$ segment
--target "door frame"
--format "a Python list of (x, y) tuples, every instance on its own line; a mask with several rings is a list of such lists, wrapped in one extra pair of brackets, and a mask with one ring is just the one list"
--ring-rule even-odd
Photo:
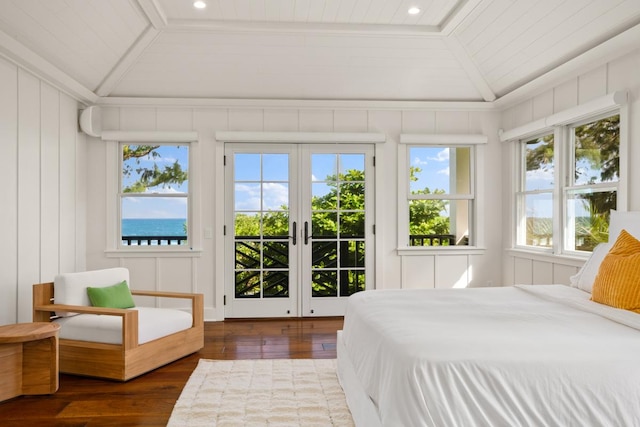
[[(377, 218), (376, 212), (380, 212), (383, 206), (381, 194), (383, 179), (383, 169), (379, 167), (383, 159), (376, 164), (376, 156), (385, 149), (386, 135), (382, 133), (370, 132), (279, 132), (221, 131), (215, 132), (215, 138), (219, 143), (217, 150), (217, 155), (226, 160), (226, 145), (230, 143), (267, 143), (328, 144), (373, 144), (373, 170), (374, 186), (373, 198), (374, 214), (370, 227), (374, 229)], [(227, 287), (226, 281), (230, 279), (226, 268), (229, 263), (226, 258), (228, 253), (226, 239), (221, 239), (216, 245), (215, 266), (216, 264), (215, 281), (221, 285), (216, 286), (215, 310), (221, 320), (225, 318), (228, 311), (226, 307)], [(220, 228), (226, 230), (230, 228), (225, 206), (229, 198), (226, 191), (228, 168), (225, 168), (215, 175), (219, 178), (216, 188), (219, 192), (216, 199), (219, 203), (216, 212), (217, 217), (216, 224), (220, 224)], [(377, 281), (384, 275), (384, 265), (376, 262), (368, 279), (369, 289), (375, 289)], [(368, 248), (368, 254), (375, 260), (376, 253), (380, 253), (382, 241), (381, 237), (376, 237), (372, 248)]]

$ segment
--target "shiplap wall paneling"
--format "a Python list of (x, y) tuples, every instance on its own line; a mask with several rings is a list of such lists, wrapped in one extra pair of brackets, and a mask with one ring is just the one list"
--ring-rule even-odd
[[(84, 216), (78, 215), (77, 206), (87, 197), (77, 183), (85, 181), (81, 173), (84, 169), (77, 169), (78, 155), (78, 142), (79, 136), (77, 123), (78, 113), (78, 107), (76, 101), (64, 94), (60, 94), (59, 149), (59, 186), (60, 190), (59, 199), (59, 273), (74, 272), (79, 267), (78, 271), (85, 270), (78, 265), (77, 259), (79, 253), (84, 253)], [(79, 241), (83, 242), (81, 248), (77, 248)], [(78, 163), (85, 164), (84, 159)]]
[(534, 260), (532, 263), (532, 284), (549, 284), (554, 283), (554, 267), (553, 263), (541, 261)]
[(367, 132), (369, 128), (368, 111), (360, 110), (334, 110), (334, 132)]
[(16, 308), (18, 274), (17, 269), (18, 255), (16, 250), (18, 246), (18, 213), (17, 209), (18, 201), (18, 96), (18, 70), (16, 66), (0, 59), (0, 113), (0, 156), (3, 160), (3, 165), (0, 169), (0, 179), (3, 184), (3, 207), (0, 211), (0, 222), (3, 226), (3, 242), (0, 246), (0, 259), (2, 259), (2, 267), (0, 269), (0, 324), (16, 323), (17, 319), (17, 306)]
[(402, 273), (402, 262), (396, 255), (395, 250), (397, 246), (397, 228), (386, 224), (398, 224), (398, 211), (396, 203), (389, 203), (393, 196), (397, 194), (397, 180), (388, 178), (398, 176), (398, 160), (397, 139), (402, 130), (402, 111), (372, 111), (368, 113), (369, 119), (369, 132), (381, 132), (387, 135), (387, 142), (380, 144), (375, 144), (375, 152), (376, 166), (372, 170), (375, 175), (375, 216), (373, 220), (376, 225), (375, 244), (375, 250), (376, 258), (383, 258), (386, 262), (376, 262), (375, 268), (376, 288), (395, 288), (399, 286), (398, 279)]
[(212, 237), (203, 236), (202, 243), (202, 255), (197, 261), (197, 267), (194, 272), (197, 287), (194, 291), (204, 293), (204, 301), (206, 318), (222, 319), (224, 315), (223, 307), (224, 290), (222, 286), (216, 288), (215, 283), (224, 283), (224, 238), (223, 234), (224, 220), (224, 191), (216, 191), (215, 183), (224, 182), (224, 168), (222, 162), (224, 154), (224, 143), (215, 140), (215, 130), (227, 131), (228, 119), (228, 113), (226, 109), (196, 109), (193, 114), (193, 129), (198, 132), (201, 154), (198, 163), (202, 183), (199, 194), (201, 200), (203, 235), (209, 229)]
[(41, 269), (40, 273), (42, 280), (55, 277), (59, 270), (60, 216), (59, 186), (60, 155), (59, 135), (60, 105), (58, 91), (45, 83), (41, 83), (41, 92), (40, 119), (41, 123), (40, 136), (40, 186), (41, 202), (40, 209), (41, 235), (40, 247)]
[(264, 111), (264, 131), (299, 131), (298, 110), (273, 110), (269, 109)]
[(533, 284), (533, 261), (531, 260), (517, 257), (513, 258), (514, 268), (514, 277), (513, 284)]
[(233, 130), (242, 131), (264, 131), (264, 111), (261, 109), (229, 109), (228, 114), (228, 130), (235, 131)]
[(18, 320), (22, 322), (31, 320), (31, 288), (34, 283), (39, 283), (41, 278), (40, 273), (41, 202), (40, 135), (40, 102), (41, 98), (40, 89), (40, 81), (32, 75), (20, 69), (18, 75), (18, 89), (19, 93), (18, 110), (18, 260)]
[(304, 109), (299, 111), (299, 131), (304, 132), (329, 132), (333, 130), (334, 116), (332, 110), (324, 110)]
[(607, 94), (607, 65), (601, 66), (578, 77), (578, 104), (582, 104), (599, 97), (603, 96)]
[[(435, 256), (404, 256), (401, 261), (402, 263), (402, 274), (401, 285), (402, 289), (422, 289), (435, 287)], [(379, 288), (394, 289), (393, 283), (383, 283)]]
[(468, 255), (437, 255), (435, 259), (436, 260), (435, 275), (435, 288), (466, 288), (469, 283), (469, 270)]

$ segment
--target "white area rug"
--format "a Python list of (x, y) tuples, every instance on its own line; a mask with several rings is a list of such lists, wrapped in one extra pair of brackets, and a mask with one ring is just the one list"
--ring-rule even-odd
[(169, 427), (186, 427), (293, 426), (316, 427), (335, 426), (354, 426), (353, 421), (336, 374), (336, 359), (275, 359), (222, 361), (202, 359), (192, 374), (174, 408), (168, 424)]

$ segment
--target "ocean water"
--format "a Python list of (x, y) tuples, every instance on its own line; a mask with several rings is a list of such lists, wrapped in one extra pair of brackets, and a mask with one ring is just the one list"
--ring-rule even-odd
[(122, 219), (122, 236), (185, 236), (186, 234), (184, 227), (186, 220), (182, 218), (172, 219), (143, 219), (138, 218), (134, 219)]

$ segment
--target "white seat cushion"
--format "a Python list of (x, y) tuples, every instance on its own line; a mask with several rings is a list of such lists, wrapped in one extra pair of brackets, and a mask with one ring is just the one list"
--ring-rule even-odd
[[(55, 319), (61, 326), (58, 338), (114, 344), (122, 344), (122, 318), (118, 316), (86, 314), (80, 314), (75, 316)], [(192, 324), (192, 317), (189, 313), (175, 309), (144, 307), (137, 307), (130, 310), (138, 310), (138, 336), (139, 344), (143, 344), (168, 335), (190, 328)]]

